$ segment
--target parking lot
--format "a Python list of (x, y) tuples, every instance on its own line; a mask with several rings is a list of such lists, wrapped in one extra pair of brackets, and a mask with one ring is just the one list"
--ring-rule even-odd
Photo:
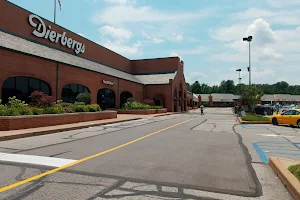
[[(0, 158), (0, 184), (2, 191), (0, 199), (125, 199), (207, 199), (254, 200), (293, 199), (267, 163), (270, 155), (296, 159), (300, 159), (300, 151), (297, 145), (299, 141), (299, 130), (290, 127), (266, 125), (242, 125), (238, 123), (230, 108), (205, 108), (205, 115), (200, 115), (199, 110), (173, 115), (94, 127), (22, 139), (0, 142), (0, 148), (3, 155)], [(63, 167), (67, 163), (71, 164)]]

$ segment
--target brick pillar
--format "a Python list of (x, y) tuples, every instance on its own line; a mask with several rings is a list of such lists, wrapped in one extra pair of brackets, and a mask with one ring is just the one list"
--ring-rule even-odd
[(209, 99), (209, 106), (213, 106), (213, 98), (210, 94)]
[(198, 103), (197, 107), (199, 107), (201, 105), (202, 101), (201, 95), (199, 95), (198, 98)]

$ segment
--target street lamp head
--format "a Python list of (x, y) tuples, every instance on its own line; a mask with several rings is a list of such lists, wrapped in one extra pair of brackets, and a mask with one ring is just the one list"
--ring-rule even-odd
[(252, 38), (252, 36), (247, 36), (249, 37), (243, 38), (243, 41), (248, 41), (248, 42), (252, 41), (253, 36)]
[(241, 70), (242, 69), (237, 69), (236, 71), (240, 72)]

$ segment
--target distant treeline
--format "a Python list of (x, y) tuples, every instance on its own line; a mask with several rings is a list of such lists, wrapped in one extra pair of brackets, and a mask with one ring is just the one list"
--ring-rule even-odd
[[(226, 80), (228, 81), (223, 80), (219, 85), (210, 86), (204, 83), (200, 84), (197, 80), (191, 85), (187, 83), (188, 90), (193, 93), (200, 94), (222, 93), (229, 93), (233, 94), (240, 95), (246, 86), (245, 84), (239, 84), (235, 85), (233, 80)], [(285, 94), (300, 95), (300, 85), (290, 85), (286, 82), (285, 81), (281, 81), (274, 84), (252, 84), (262, 91), (263, 94)]]

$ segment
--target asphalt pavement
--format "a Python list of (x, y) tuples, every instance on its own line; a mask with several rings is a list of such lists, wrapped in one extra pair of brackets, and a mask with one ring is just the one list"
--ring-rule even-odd
[[(300, 151), (297, 147), (299, 130), (288, 127), (274, 127), (270, 125), (250, 127), (241, 126), (237, 121), (230, 108), (207, 108), (203, 117), (198, 110), (187, 113), (99, 126), (47, 135), (0, 142), (0, 199), (126, 199), (234, 199), (292, 199), (280, 181), (264, 159), (269, 155), (263, 144), (273, 143), (266, 148), (281, 148), (282, 144), (277, 142), (284, 142), (295, 150), (291, 158), (298, 159), (297, 155)], [(274, 136), (266, 136), (268, 130), (272, 130)], [(279, 154), (287, 157), (292, 155)], [(287, 152), (283, 149), (281, 153)]]

